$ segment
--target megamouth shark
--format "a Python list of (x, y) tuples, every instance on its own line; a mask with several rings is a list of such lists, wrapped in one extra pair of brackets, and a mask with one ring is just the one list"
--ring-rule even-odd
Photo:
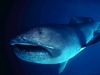
[(58, 64), (59, 70), (59, 74), (63, 71), (69, 59), (70, 59), (87, 47), (92, 45), (100, 41), (100, 22), (97, 22), (92, 19), (93, 18), (83, 17), (74, 17), (70, 18), (70, 23), (68, 24), (45, 24), (37, 25), (33, 27), (27, 29), (17, 35), (11, 39), (10, 44), (14, 46), (14, 52), (16, 56), (22, 60), (29, 62), (31, 62), (41, 64)]

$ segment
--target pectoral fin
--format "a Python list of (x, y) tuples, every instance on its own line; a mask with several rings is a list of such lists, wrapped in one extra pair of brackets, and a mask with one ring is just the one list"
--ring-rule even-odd
[(59, 74), (64, 70), (68, 61), (68, 60), (64, 62), (59, 64), (58, 67), (59, 65)]
[(93, 38), (90, 42), (83, 46), (84, 47), (89, 46), (95, 44), (100, 41), (100, 35), (96, 36), (98, 37)]

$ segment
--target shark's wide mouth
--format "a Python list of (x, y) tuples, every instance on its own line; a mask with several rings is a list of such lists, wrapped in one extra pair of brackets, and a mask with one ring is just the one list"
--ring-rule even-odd
[(17, 44), (12, 45), (16, 48), (14, 49), (15, 51), (24, 52), (47, 52), (51, 57), (51, 53), (45, 48), (41, 46), (37, 46), (29, 45)]

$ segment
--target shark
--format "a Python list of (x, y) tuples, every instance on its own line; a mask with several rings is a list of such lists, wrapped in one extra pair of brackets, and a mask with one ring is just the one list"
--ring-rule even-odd
[(92, 45), (100, 41), (100, 22), (97, 22), (92, 19), (93, 18), (85, 17), (71, 17), (70, 20), (69, 24), (46, 24), (36, 25), (33, 27), (27, 28), (15, 36), (10, 40), (10, 46), (11, 44), (14, 48), (14, 52), (17, 57), (24, 61), (40, 64), (58, 64), (59, 72), (60, 75), (65, 68), (69, 60), (72, 58), (87, 47)]

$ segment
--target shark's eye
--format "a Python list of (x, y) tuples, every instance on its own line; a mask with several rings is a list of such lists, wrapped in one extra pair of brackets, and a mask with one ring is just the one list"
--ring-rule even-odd
[(42, 29), (40, 28), (38, 28), (38, 33), (41, 34), (42, 34)]

